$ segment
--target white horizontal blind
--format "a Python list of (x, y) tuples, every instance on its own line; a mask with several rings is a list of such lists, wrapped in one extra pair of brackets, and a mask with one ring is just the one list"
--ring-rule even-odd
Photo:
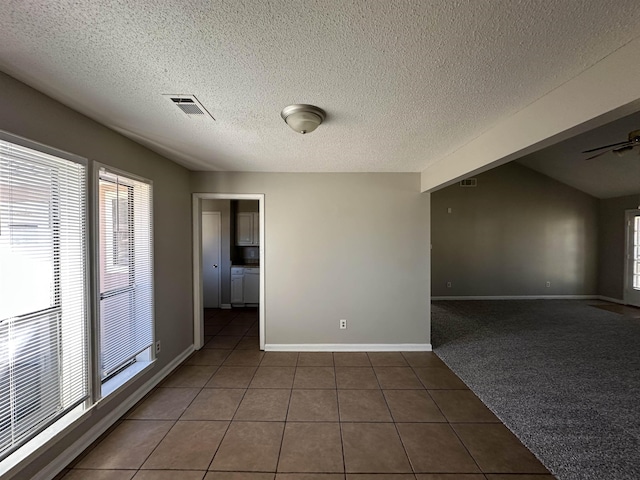
[(151, 184), (107, 171), (102, 167), (99, 172), (99, 304), (101, 377), (103, 381), (135, 360), (136, 356), (151, 346), (153, 342), (153, 288), (151, 210)]
[(87, 328), (85, 234), (86, 230), (86, 166), (0, 139), (0, 458), (3, 458), (86, 398), (88, 394)]

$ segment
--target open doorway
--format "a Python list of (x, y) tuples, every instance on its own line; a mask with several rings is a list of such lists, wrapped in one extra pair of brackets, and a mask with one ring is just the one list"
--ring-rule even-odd
[(626, 224), (627, 228), (626, 249), (625, 282), (625, 288), (624, 297), (625, 303), (640, 307), (640, 210), (628, 210), (626, 213)]
[[(194, 349), (201, 349), (205, 342), (204, 319), (204, 308), (210, 305), (212, 300), (218, 305), (213, 308), (228, 309), (257, 306), (260, 350), (264, 350), (265, 340), (265, 263), (264, 194), (230, 194), (197, 193), (193, 195), (193, 209), (192, 224), (193, 228), (194, 336)], [(215, 201), (224, 201), (248, 205), (247, 201), (257, 202), (257, 211), (249, 212), (247, 208), (230, 209), (226, 215), (233, 216), (233, 220), (226, 229), (218, 223), (215, 213)], [(203, 249), (203, 235), (211, 236), (218, 245), (208, 245)], [(220, 253), (223, 245), (233, 251), (229, 258)], [(245, 296), (243, 290), (245, 285), (248, 287)], [(245, 283), (245, 271), (248, 279)], [(228, 236), (226, 241), (224, 235)]]

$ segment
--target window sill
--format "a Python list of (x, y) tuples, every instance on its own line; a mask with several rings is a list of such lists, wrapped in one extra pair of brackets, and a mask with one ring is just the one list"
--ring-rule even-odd
[(107, 399), (107, 397), (124, 387), (139, 377), (151, 367), (156, 360), (152, 360), (150, 361), (137, 361), (132, 365), (121, 372), (106, 382), (102, 384), (101, 395), (101, 399), (97, 402), (98, 404)]

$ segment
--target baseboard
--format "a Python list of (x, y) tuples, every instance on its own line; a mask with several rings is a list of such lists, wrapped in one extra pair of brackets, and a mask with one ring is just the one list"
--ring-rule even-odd
[(265, 351), (280, 351), (284, 352), (288, 351), (311, 352), (391, 352), (422, 351), (432, 351), (432, 344), (265, 344)]
[[(36, 474), (32, 480), (51, 480), (88, 447), (96, 440), (111, 426), (131, 408), (153, 389), (159, 383), (194, 352), (194, 347), (191, 345), (157, 373), (140, 388), (127, 398), (120, 403), (114, 409), (59, 455), (50, 463)], [(84, 413), (88, 414), (90, 410)]]
[(585, 300), (602, 299), (602, 297), (595, 295), (540, 295), (520, 296), (515, 296), (435, 296), (431, 297), (431, 300), (537, 300), (541, 299), (546, 300)]
[(220, 308), (223, 309), (230, 309), (232, 308), (231, 304), (221, 304)]

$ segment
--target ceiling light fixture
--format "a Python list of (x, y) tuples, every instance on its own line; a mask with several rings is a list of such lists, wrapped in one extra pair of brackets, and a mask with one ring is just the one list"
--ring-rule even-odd
[(286, 107), (282, 110), (281, 115), (284, 121), (295, 131), (302, 134), (310, 133), (316, 129), (323, 121), (326, 117), (325, 111), (313, 105), (301, 104), (294, 104)]

